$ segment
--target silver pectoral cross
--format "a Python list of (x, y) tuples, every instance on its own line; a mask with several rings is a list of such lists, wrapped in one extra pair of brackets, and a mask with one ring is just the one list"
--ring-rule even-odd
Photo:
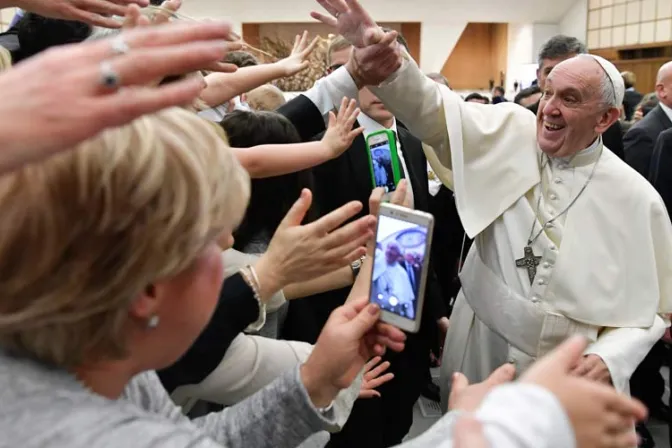
[(535, 256), (532, 247), (529, 245), (524, 247), (524, 257), (520, 259), (516, 260), (516, 266), (520, 268), (526, 268), (531, 285), (536, 275), (537, 267), (540, 263), (542, 258), (541, 256)]

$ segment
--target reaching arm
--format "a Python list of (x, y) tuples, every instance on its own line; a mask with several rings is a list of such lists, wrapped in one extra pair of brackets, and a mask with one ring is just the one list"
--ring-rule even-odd
[(206, 76), (205, 79), (207, 86), (202, 92), (200, 97), (209, 107), (216, 107), (244, 93), (275, 80), (287, 76), (286, 70), (278, 63), (272, 63), (249, 67), (239, 68), (236, 72), (230, 73), (213, 73)]
[(289, 300), (306, 297), (317, 294), (336, 289), (340, 289), (353, 284), (353, 275), (351, 267), (344, 267), (318, 278), (299, 283), (291, 284), (284, 288), (285, 299)]
[[(475, 419), (481, 423), (483, 434), (493, 448), (572, 448), (576, 446), (574, 431), (565, 412), (557, 399), (548, 391), (538, 386), (517, 383), (497, 387), (488, 395), (474, 415)], [(398, 448), (422, 448), (432, 446), (440, 448), (451, 448), (456, 447), (454, 439), (454, 425), (462, 413), (452, 410), (427, 431), (415, 439), (403, 444)]]
[(246, 92), (280, 78), (292, 76), (306, 69), (309, 64), (308, 58), (318, 43), (319, 37), (314, 38), (312, 42), (308, 43), (308, 35), (305, 31), (301, 36), (297, 35), (293, 49), (289, 57), (273, 63), (241, 68), (233, 73), (213, 73), (205, 77), (207, 85), (201, 95), (201, 99), (211, 107), (216, 107)]

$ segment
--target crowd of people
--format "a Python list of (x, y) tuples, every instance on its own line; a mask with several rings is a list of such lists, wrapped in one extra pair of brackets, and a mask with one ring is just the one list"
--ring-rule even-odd
[[(289, 101), (272, 82), (304, 71), (318, 41), (303, 33), (287, 58), (262, 64), (227, 22), (185, 20), (177, 0), (0, 0), (0, 6), (22, 9), (11, 30), (0, 35), (0, 297), (0, 446), (49, 447), (123, 446), (128, 447), (549, 447), (632, 448), (640, 442), (634, 427), (659, 410), (660, 345), (672, 312), (672, 225), (667, 211), (669, 142), (672, 66), (661, 67), (655, 99), (635, 95), (635, 79), (565, 35), (553, 38), (540, 50), (538, 83), (509, 102), (498, 88), (493, 103), (483, 96), (460, 97), (440, 74), (423, 74), (398, 31), (380, 27), (357, 0), (321, 0), (313, 18), (333, 28), (325, 76)], [(431, 255), (398, 237), (375, 242), (378, 211), (383, 201), (435, 215)], [(394, 132), (401, 176), (392, 193), (373, 186), (367, 135), (385, 130)], [(439, 402), (445, 415), (426, 432), (408, 441), (415, 403), (422, 394)], [(418, 333), (407, 333), (379, 319), (385, 306), (370, 297), (394, 287), (397, 305), (406, 318), (422, 320)], [(415, 315), (419, 281), (426, 270), (425, 306)], [(431, 366), (441, 367), (439, 391), (429, 375)]]

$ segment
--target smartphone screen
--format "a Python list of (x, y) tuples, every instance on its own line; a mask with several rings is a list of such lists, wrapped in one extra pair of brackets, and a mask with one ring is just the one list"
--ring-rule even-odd
[(387, 140), (371, 144), (370, 148), (373, 170), (373, 174), (376, 188), (380, 187), (384, 188), (386, 193), (395, 191), (396, 186), (392, 164), (392, 160), (391, 149), (389, 140)]
[(428, 227), (419, 224), (409, 222), (381, 214), (379, 218), (370, 294), (370, 301), (379, 305), (382, 310), (390, 312), (406, 319), (415, 320), (418, 309), (419, 293), (425, 259), (427, 254), (427, 241)]

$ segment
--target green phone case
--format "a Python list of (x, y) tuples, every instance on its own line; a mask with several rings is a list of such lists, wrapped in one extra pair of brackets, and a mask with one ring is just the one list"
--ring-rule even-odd
[(378, 188), (374, 171), (374, 167), (372, 150), (370, 140), (374, 137), (384, 134), (387, 138), (390, 148), (390, 156), (394, 189), (390, 188), (388, 192), (394, 191), (401, 178), (402, 171), (398, 155), (398, 150), (396, 142), (396, 134), (391, 130), (382, 130), (369, 134), (366, 138), (366, 145), (369, 157), (368, 157), (371, 179), (373, 189)]

